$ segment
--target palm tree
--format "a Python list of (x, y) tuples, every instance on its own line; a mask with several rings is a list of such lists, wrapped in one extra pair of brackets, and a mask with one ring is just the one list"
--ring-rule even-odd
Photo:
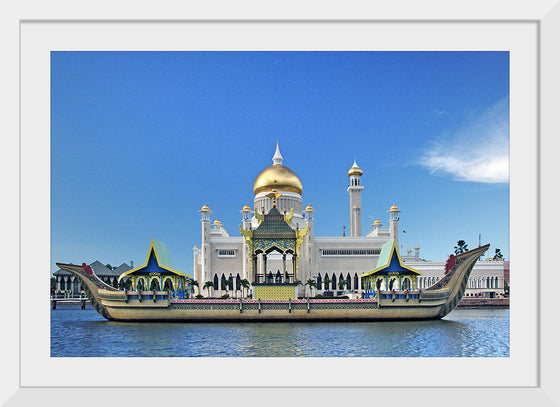
[(324, 291), (328, 291), (329, 290), (329, 286), (331, 281), (329, 277), (327, 276), (329, 275), (326, 275), (323, 281), (324, 283)]
[(244, 289), (248, 290), (250, 287), (250, 282), (246, 279), (242, 279), (240, 282), (240, 284), (242, 288), (242, 298), (243, 296), (243, 289)]
[(465, 252), (469, 250), (468, 249), (466, 242), (464, 240), (461, 240), (457, 241), (457, 246), (454, 247), (455, 251), (456, 256), (457, 255)]
[(214, 284), (212, 281), (206, 281), (203, 287), (203, 289), (207, 289), (208, 291), (208, 297), (210, 297), (210, 288), (213, 288)]
[(312, 292), (312, 288), (317, 286), (315, 280), (313, 279), (308, 279), (305, 284), (305, 285), (309, 286), (309, 288), (310, 294), (309, 292), (309, 297), (311, 297)]
[(193, 288), (194, 291), (194, 287), (197, 287), (197, 291), (199, 292), (199, 284), (197, 280), (193, 280), (192, 279), (191, 284)]
[(348, 281), (343, 279), (341, 279), (338, 284), (340, 290), (343, 290), (344, 288), (348, 283)]
[(227, 292), (231, 286), (230, 281), (226, 279), (225, 278), (222, 282), (222, 286), (225, 287), (226, 291), (226, 295), (227, 294), (229, 293)]

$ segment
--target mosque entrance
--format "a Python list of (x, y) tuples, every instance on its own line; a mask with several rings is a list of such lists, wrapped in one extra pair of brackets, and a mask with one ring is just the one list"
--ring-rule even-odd
[(286, 214), (281, 214), (276, 207), (276, 200), (281, 194), (274, 192), (270, 195), (273, 200), (273, 206), (267, 214), (255, 216), (261, 221), (256, 229), (240, 229), (250, 249), (251, 261), (251, 275), (255, 289), (254, 298), (269, 299), (297, 299), (297, 272), (298, 252), (307, 230), (292, 229), (286, 219)]

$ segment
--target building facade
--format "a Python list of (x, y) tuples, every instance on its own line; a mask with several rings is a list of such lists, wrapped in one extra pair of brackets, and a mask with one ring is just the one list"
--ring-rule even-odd
[[(362, 235), (362, 207), (361, 194), (364, 188), (362, 181), (363, 172), (355, 161), (348, 172), (349, 182), (347, 189), (349, 195), (350, 227), (348, 236), (326, 237), (314, 235), (315, 209), (309, 204), (304, 207), (302, 194), (303, 186), (298, 176), (285, 165), (277, 143), (272, 165), (266, 168), (257, 176), (253, 185), (254, 199), (252, 208), (246, 204), (241, 210), (240, 236), (231, 236), (219, 220), (212, 220), (212, 211), (206, 204), (198, 211), (201, 215), (201, 237), (200, 246), (193, 246), (193, 278), (202, 286), (209, 281), (213, 283), (209, 290), (210, 295), (216, 297), (227, 293), (236, 297), (240, 292), (242, 279), (254, 283), (258, 275), (284, 274), (286, 270), (295, 270), (293, 278), (304, 283), (312, 278), (317, 284), (317, 293), (329, 292), (335, 295), (345, 292), (359, 296), (365, 291), (359, 276), (376, 268), (383, 245), (393, 239), (398, 248), (400, 210), (395, 204), (388, 209), (388, 227), (384, 227), (379, 219), (373, 220), (372, 228), (366, 235)], [(286, 250), (273, 250), (256, 253), (250, 246), (252, 241), (244, 237), (256, 230), (273, 208), (300, 237), (297, 253)], [(479, 261), (471, 274), (467, 295), (496, 296), (503, 294), (503, 262), (491, 262)], [(411, 249), (402, 258), (403, 264), (422, 273), (417, 278), (417, 288), (425, 288), (443, 278), (445, 262), (430, 262), (420, 258), (420, 248), (416, 246), (413, 254)], [(301, 288), (300, 297), (305, 291)]]

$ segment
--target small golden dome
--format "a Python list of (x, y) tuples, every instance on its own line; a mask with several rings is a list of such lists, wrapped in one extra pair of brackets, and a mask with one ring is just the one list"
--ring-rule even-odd
[(193, 250), (198, 250), (198, 247), (195, 245), (193, 248)]
[(289, 168), (281, 164), (275, 164), (263, 170), (257, 177), (253, 186), (253, 191), (255, 195), (264, 192), (272, 191), (272, 190), (293, 192), (301, 195), (303, 190), (302, 184), (298, 176)]
[(373, 223), (373, 225), (379, 225), (382, 223), (377, 219), (375, 219)]
[(348, 174), (349, 177), (353, 175), (363, 176), (363, 172), (356, 163), (355, 159), (354, 162), (353, 166), (349, 169)]
[(389, 210), (391, 211), (396, 210), (398, 210), (398, 207), (396, 205), (392, 205)]
[(245, 206), (244, 205), (242, 209), (243, 211), (250, 210), (251, 210), (250, 206), (246, 205)]
[(311, 205), (307, 205), (305, 209), (306, 210), (314, 210), (314, 209)]
[(216, 220), (212, 223), (215, 225), (219, 225), (222, 223), (218, 220)]
[(210, 209), (207, 205), (203, 205), (201, 209), (201, 211), (209, 211)]
[(419, 246), (417, 245), (416, 244), (415, 249), (419, 249)]
[(409, 248), (408, 247), (407, 252), (411, 252), (412, 250), (413, 249)]

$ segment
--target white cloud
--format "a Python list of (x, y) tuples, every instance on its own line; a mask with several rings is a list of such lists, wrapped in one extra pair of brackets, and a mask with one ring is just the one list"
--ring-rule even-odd
[(451, 176), (454, 180), (489, 183), (507, 183), (509, 179), (509, 108), (507, 99), (503, 99), (480, 114), (471, 118), (468, 123), (452, 134), (442, 138), (433, 144), (432, 148), (424, 153), (419, 163), (429, 169), (432, 174)]

